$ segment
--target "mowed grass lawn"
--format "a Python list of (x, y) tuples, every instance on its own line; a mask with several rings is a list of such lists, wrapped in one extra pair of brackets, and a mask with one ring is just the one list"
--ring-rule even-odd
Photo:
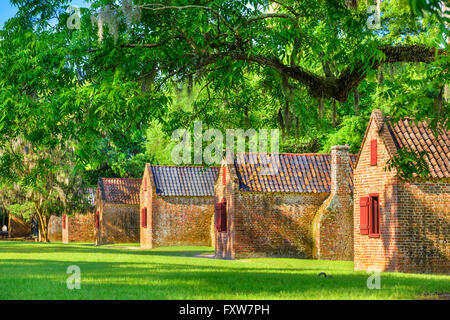
[[(369, 290), (366, 285), (368, 273), (353, 271), (353, 262), (270, 258), (249, 259), (232, 261), (202, 258), (196, 256), (202, 253), (212, 253), (213, 249), (206, 247), (170, 247), (147, 250), (120, 248), (128, 245), (117, 245), (110, 247), (96, 247), (91, 244), (70, 244), (54, 243), (48, 244), (0, 241), (0, 299), (411, 299), (450, 293), (450, 276), (392, 273), (381, 273), (381, 290)], [(78, 265), (81, 270), (81, 290), (67, 290), (66, 280), (70, 275), (65, 272), (70, 265)], [(317, 277), (320, 272), (331, 274), (333, 278)]]

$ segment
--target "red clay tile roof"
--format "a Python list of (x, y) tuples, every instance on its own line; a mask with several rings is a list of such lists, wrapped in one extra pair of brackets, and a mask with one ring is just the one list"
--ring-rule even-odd
[(388, 126), (397, 148), (401, 148), (405, 147), (417, 151), (427, 151), (427, 155), (426, 159), (428, 163), (431, 177), (436, 178), (450, 178), (450, 131), (443, 132), (440, 136), (436, 137), (433, 134), (426, 121), (422, 121), (415, 123), (414, 119), (406, 118), (394, 123), (388, 122)]
[(140, 188), (142, 179), (120, 178), (99, 178), (98, 183), (98, 188), (100, 188), (100, 194), (105, 203), (121, 204), (140, 205)]
[[(307, 193), (330, 193), (331, 187), (331, 154), (279, 154), (279, 165), (277, 174), (267, 175), (259, 174), (263, 166), (260, 164), (265, 161), (260, 159), (260, 154), (253, 154), (245, 153), (240, 155), (240, 162), (235, 158), (234, 165), (239, 181), (239, 187), (241, 191), (258, 192), (284, 192)], [(353, 174), (353, 170), (352, 166), (356, 160), (356, 156), (352, 154), (349, 158), (350, 175), (349, 182), (349, 191), (353, 190), (353, 184), (352, 180)], [(254, 158), (259, 155), (257, 159)]]
[(152, 172), (157, 194), (164, 196), (214, 196), (214, 184), (218, 174), (218, 167), (184, 166), (151, 166), (151, 170)]

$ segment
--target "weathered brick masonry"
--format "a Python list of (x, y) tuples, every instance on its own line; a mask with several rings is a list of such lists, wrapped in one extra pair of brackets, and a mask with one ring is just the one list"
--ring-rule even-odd
[(140, 191), (141, 213), (140, 234), (141, 248), (151, 248), (161, 246), (186, 245), (212, 245), (212, 220), (214, 216), (214, 193), (213, 186), (217, 175), (218, 167), (209, 168), (185, 166), (152, 166), (148, 163), (145, 169)]
[(62, 217), (60, 217), (52, 215), (49, 220), (48, 227), (48, 237), (50, 241), (62, 241)]
[(12, 238), (16, 237), (20, 237), (29, 236), (31, 233), (31, 222), (26, 220), (21, 216), (16, 216), (11, 214), (9, 215), (8, 228), (8, 236)]
[(319, 259), (338, 260), (353, 260), (353, 203), (352, 188), (348, 181), (352, 174), (351, 166), (348, 165), (348, 156), (349, 158), (348, 146), (333, 146), (331, 158), (331, 194), (321, 206), (314, 218), (313, 228), (314, 246), (314, 257)]
[(63, 243), (76, 242), (94, 242), (95, 228), (95, 216), (93, 212), (89, 212), (84, 214), (78, 213), (69, 216), (64, 215), (61, 219), (65, 219), (64, 229), (62, 226), (62, 239)]
[(63, 243), (76, 242), (94, 242), (95, 238), (95, 219), (94, 206), (95, 208), (96, 189), (90, 188), (85, 190), (86, 192), (86, 199), (90, 205), (84, 208), (83, 212), (78, 212), (74, 214), (70, 215), (63, 215), (62, 217), (58, 217), (61, 232), (61, 236)]
[[(278, 158), (278, 173), (271, 166), (268, 174), (262, 174), (263, 166), (260, 154), (242, 154), (239, 163), (236, 159), (232, 165), (222, 164), (215, 188), (216, 204), (226, 199), (226, 228), (224, 232), (216, 231), (216, 257), (230, 259), (252, 256), (271, 255), (292, 256), (306, 258), (316, 257), (322, 259), (352, 259), (352, 228), (334, 225), (346, 221), (352, 223), (351, 168), (348, 147), (333, 147), (333, 154), (306, 154), (302, 155), (280, 154)], [(339, 184), (331, 188), (331, 181), (335, 182), (339, 178)], [(334, 174), (330, 168), (335, 165)], [(322, 208), (324, 201), (328, 205)], [(321, 239), (316, 245), (315, 239)], [(316, 246), (320, 244), (321, 250)]]
[[(370, 267), (385, 271), (417, 272), (422, 273), (450, 273), (450, 178), (450, 145), (448, 132), (435, 139), (425, 122), (416, 124), (408, 118), (393, 124), (376, 109), (372, 114), (360, 151), (354, 173), (354, 261), (356, 270), (365, 270)], [(430, 178), (423, 180), (418, 179), (410, 183), (401, 183), (394, 172), (384, 171), (386, 161), (401, 147), (406, 147), (411, 149), (428, 151), (427, 161), (430, 168)], [(377, 212), (377, 200), (379, 204), (379, 232), (373, 233), (372, 228), (376, 223), (372, 212)], [(367, 214), (370, 221), (364, 221)]]
[(111, 243), (116, 243), (139, 242), (140, 237), (139, 230), (139, 190), (141, 183), (141, 179), (104, 178), (100, 178), (97, 189), (95, 200), (95, 213), (94, 220), (95, 230), (94, 235), (96, 245)]

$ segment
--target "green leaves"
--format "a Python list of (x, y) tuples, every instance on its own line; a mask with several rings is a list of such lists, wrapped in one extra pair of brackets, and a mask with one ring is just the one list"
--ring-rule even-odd
[(408, 148), (400, 148), (395, 155), (388, 160), (384, 171), (389, 171), (396, 170), (397, 175), (400, 181), (405, 182), (410, 182), (417, 178), (427, 178), (429, 175), (429, 167), (426, 161), (427, 151), (422, 151), (412, 150)]

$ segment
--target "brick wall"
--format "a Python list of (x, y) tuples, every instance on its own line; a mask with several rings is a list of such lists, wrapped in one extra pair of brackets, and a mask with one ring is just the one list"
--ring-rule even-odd
[(16, 216), (11, 214), (9, 214), (8, 229), (9, 237), (20, 237), (29, 236), (31, 233), (31, 222), (24, 219), (20, 216)]
[(312, 222), (315, 214), (320, 206), (328, 196), (328, 194), (280, 194), (268, 193), (264, 194), (246, 193), (237, 191), (234, 199), (235, 249), (237, 258), (253, 255), (290, 255), (305, 258), (311, 258), (313, 254)]
[(96, 201), (96, 208), (95, 212), (99, 212), (99, 227), (95, 229), (95, 217), (94, 220), (94, 241), (96, 245), (99, 245), (111, 243), (132, 243), (139, 242), (140, 238), (140, 234), (139, 205), (130, 205), (105, 203), (99, 196), (99, 190), (97, 190)]
[[(147, 207), (147, 228), (140, 226), (140, 239), (142, 248), (150, 248), (164, 246), (187, 245), (203, 245), (207, 246), (212, 244), (211, 225), (214, 213), (214, 197), (159, 196), (154, 192), (155, 188), (154, 182), (152, 176), (147, 167), (144, 174), (141, 190), (141, 210)], [(145, 179), (149, 179), (147, 183), (147, 190), (144, 190)]]
[(48, 237), (50, 241), (62, 241), (62, 217), (54, 216), (52, 215), (49, 220), (48, 229)]
[(153, 246), (190, 245), (211, 245), (210, 227), (214, 212), (214, 197), (156, 197), (153, 201), (152, 211), (153, 215), (152, 220)]
[(314, 257), (318, 259), (337, 260), (353, 260), (353, 197), (348, 183), (350, 174), (349, 161), (349, 147), (347, 146), (332, 146), (331, 173), (331, 193), (329, 198), (322, 204), (314, 218), (313, 226), (314, 240)]
[(397, 246), (399, 260), (395, 261), (390, 261), (389, 269), (407, 272), (444, 273), (450, 274), (450, 183), (425, 181), (408, 184), (400, 183), (397, 188), (399, 209), (396, 221), (398, 226), (397, 231)]
[[(438, 183), (427, 182), (408, 184), (399, 182), (394, 173), (384, 171), (385, 163), (396, 150), (394, 143), (387, 127), (383, 125), (383, 117), (380, 111), (374, 111), (369, 124), (364, 142), (361, 148), (358, 162), (354, 172), (354, 260), (355, 270), (367, 270), (370, 266), (385, 271), (449, 273), (450, 213), (448, 203), (450, 199), (450, 184), (442, 182)], [(360, 197), (368, 197), (370, 194), (378, 194), (380, 205), (380, 238), (360, 234)], [(377, 139), (377, 166), (370, 165), (370, 141)]]
[(94, 240), (95, 218), (93, 213), (87, 213), (83, 214), (77, 213), (70, 216), (66, 216), (66, 228), (62, 230), (62, 239), (64, 243), (75, 242), (93, 242)]

